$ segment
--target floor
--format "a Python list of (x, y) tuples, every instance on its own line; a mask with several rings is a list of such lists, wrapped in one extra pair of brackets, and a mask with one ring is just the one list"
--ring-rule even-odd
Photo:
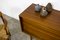
[[(12, 36), (11, 35), (11, 40), (30, 40), (30, 36), (29, 35), (22, 32), (21, 30), (21, 26), (19, 20), (17, 20), (8, 16), (4, 14), (3, 14), (6, 19), (8, 22), (8, 27), (10, 32)], [(35, 38), (32, 39), (35, 40)]]
[(30, 40), (30, 39), (29, 35), (26, 34), (21, 31), (20, 23), (19, 20), (17, 20), (6, 15), (3, 16), (7, 19), (8, 23), (8, 27), (10, 32), (12, 36), (11, 35), (11, 40)]

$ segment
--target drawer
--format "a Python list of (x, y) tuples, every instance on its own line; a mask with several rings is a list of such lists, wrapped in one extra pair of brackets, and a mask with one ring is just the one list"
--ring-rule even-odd
[(38, 26), (34, 26), (28, 23), (23, 21), (22, 23), (23, 27), (21, 28), (23, 28), (23, 32), (27, 33), (34, 36), (43, 40), (59, 40), (59, 36), (57, 36), (53, 34), (46, 31), (39, 28), (36, 27)]
[(58, 36), (56, 37), (60, 37), (60, 31), (55, 29), (52, 27), (46, 26), (39, 23), (35, 21), (30, 20), (25, 18), (22, 18), (22, 22), (28, 23), (29, 24), (35, 27), (44, 31), (52, 34)]

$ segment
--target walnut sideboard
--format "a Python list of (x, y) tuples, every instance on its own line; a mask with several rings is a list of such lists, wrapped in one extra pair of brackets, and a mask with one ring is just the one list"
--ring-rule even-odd
[(35, 7), (34, 9), (35, 5), (36, 4), (33, 4), (31, 5), (24, 11), (19, 15), (20, 20), (22, 29), (22, 31), (32, 36), (34, 36), (42, 40), (60, 40), (60, 11), (54, 10), (53, 8), (53, 10), (49, 15), (45, 17), (41, 17), (39, 12), (35, 12)]

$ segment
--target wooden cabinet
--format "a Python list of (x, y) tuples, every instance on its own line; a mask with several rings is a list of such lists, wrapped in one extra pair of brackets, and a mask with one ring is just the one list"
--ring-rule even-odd
[(20, 21), (21, 21), (22, 31), (31, 35), (32, 36), (34, 36), (41, 39), (42, 40), (60, 40), (60, 11), (54, 10), (53, 8), (53, 10), (49, 15), (45, 17), (41, 17), (39, 12), (35, 12), (35, 7), (34, 9), (35, 5), (36, 4), (33, 4), (31, 5), (24, 11), (19, 15)]

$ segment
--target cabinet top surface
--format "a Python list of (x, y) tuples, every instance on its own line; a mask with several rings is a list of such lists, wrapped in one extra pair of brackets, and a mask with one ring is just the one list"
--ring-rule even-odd
[(40, 14), (41, 13), (35, 12), (35, 7), (34, 9), (35, 5), (36, 4), (33, 4), (31, 5), (23, 12), (18, 16), (23, 17), (21, 18), (26, 19), (36, 23), (37, 24), (42, 24), (40, 25), (45, 26), (53, 28), (57, 30), (60, 30), (60, 11), (54, 10), (47, 16), (45, 17), (41, 17)]

